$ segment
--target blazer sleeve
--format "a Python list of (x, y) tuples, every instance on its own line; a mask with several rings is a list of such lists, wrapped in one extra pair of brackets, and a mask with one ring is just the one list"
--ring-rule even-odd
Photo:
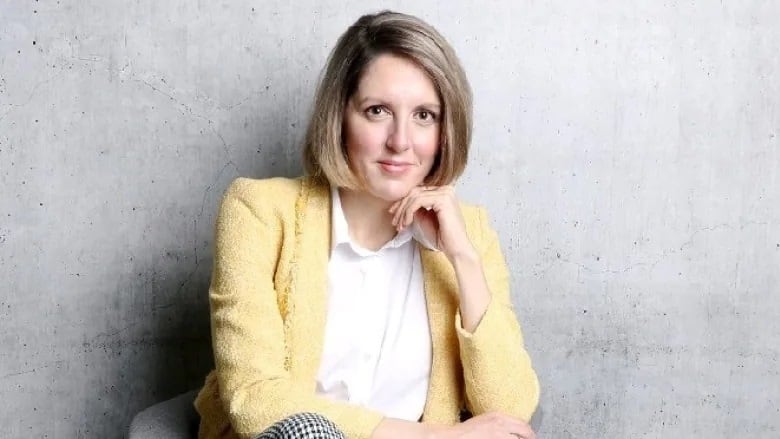
[(511, 301), (509, 275), (497, 235), (490, 225), (486, 212), (480, 207), (478, 216), (481, 239), (479, 248), (485, 276), (491, 295), (491, 302), (474, 332), (470, 333), (463, 329), (458, 312), (455, 318), (464, 376), (466, 408), (474, 415), (495, 411), (502, 412), (529, 421), (539, 403), (539, 383), (524, 344), (522, 333)]
[[(217, 220), (213, 276), (209, 293), (213, 347), (219, 394), (233, 429), (241, 437), (252, 437), (280, 419), (298, 412), (313, 412), (322, 414), (338, 425), (349, 439), (367, 439), (382, 419), (381, 414), (351, 404), (335, 402), (317, 396), (309, 383), (299, 382), (292, 378), (285, 367), (286, 357), (284, 323), (280, 313), (273, 281), (283, 237), (282, 217), (271, 202), (258, 202), (257, 187), (249, 188), (248, 180), (239, 179), (231, 185), (224, 196)], [(271, 199), (280, 195), (270, 190), (266, 195)]]

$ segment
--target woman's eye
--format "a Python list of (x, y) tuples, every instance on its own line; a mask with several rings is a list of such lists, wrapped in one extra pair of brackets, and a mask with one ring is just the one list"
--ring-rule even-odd
[(436, 118), (435, 114), (429, 111), (424, 110), (419, 112), (418, 113), (418, 118), (423, 121), (427, 122), (431, 122), (436, 120)]
[(376, 105), (374, 106), (370, 106), (366, 111), (367, 114), (373, 116), (378, 116), (382, 115), (385, 111), (383, 107), (381, 106)]

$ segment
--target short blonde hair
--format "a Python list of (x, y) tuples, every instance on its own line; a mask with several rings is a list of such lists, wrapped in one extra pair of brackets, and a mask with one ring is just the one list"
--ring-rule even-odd
[(453, 49), (438, 31), (420, 19), (409, 15), (388, 11), (361, 16), (339, 39), (328, 60), (317, 89), (312, 113), (304, 140), (303, 156), (304, 168), (308, 175), (325, 180), (336, 186), (359, 190), (363, 184), (349, 167), (343, 132), (344, 109), (356, 91), (363, 73), (373, 60), (383, 54), (399, 56), (412, 61), (425, 71), (434, 84), (442, 106), (442, 113), (439, 151), (431, 171), (424, 181), (426, 185), (442, 186), (454, 182), (464, 171), (467, 161), (472, 129), (472, 99), (470, 87), (463, 69)]

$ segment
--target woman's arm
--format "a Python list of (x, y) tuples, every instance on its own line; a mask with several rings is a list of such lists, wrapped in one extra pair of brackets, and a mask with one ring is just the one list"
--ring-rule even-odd
[[(486, 212), (480, 208), (476, 216), (479, 226), (479, 262), (468, 261), (464, 263), (453, 263), (459, 283), (460, 315), (456, 317), (456, 329), (459, 339), (461, 359), (463, 365), (467, 408), (474, 414), (498, 411), (528, 421), (535, 410), (539, 400), (539, 384), (528, 354), (524, 347), (522, 333), (510, 298), (509, 275), (497, 235), (490, 225)], [(487, 293), (489, 300), (483, 311), (484, 298)]]
[(384, 418), (379, 424), (372, 434), (370, 439), (396, 439), (400, 438), (409, 439), (434, 439), (433, 426), (427, 424), (396, 419), (388, 418)]
[(464, 375), (467, 408), (475, 415), (496, 411), (511, 415), (527, 421), (532, 415), (538, 403), (539, 393), (538, 381), (523, 343), (522, 335), (510, 298), (508, 273), (498, 238), (483, 209), (470, 209), (467, 222), (452, 187), (417, 187), (408, 196), (394, 204), (389, 211), (394, 214), (393, 223), (400, 231), (416, 220), (427, 237), (434, 237), (438, 248), (444, 253), (452, 265), (458, 282), (459, 314), (455, 318)]

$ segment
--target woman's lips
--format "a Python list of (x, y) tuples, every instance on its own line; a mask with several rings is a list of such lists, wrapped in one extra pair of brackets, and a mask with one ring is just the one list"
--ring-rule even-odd
[(413, 166), (409, 163), (402, 162), (384, 161), (379, 161), (380, 166), (385, 173), (397, 175), (402, 174), (409, 170)]

